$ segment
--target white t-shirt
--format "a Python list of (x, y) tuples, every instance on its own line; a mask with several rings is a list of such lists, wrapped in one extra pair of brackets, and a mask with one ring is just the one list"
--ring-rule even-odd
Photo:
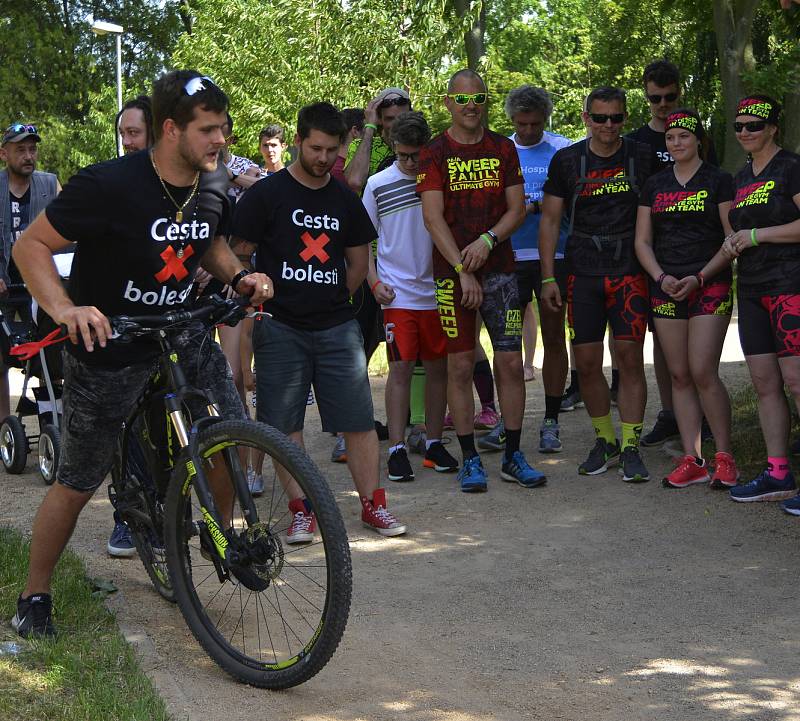
[(436, 308), (435, 289), (433, 278), (432, 251), (433, 242), (424, 224), (420, 197), (416, 194), (416, 177), (403, 174), (394, 163), (388, 168), (370, 177), (367, 182), (362, 198), (365, 208), (378, 232), (377, 251), (377, 269), (380, 280), (392, 287), (396, 294), (394, 301), (383, 308), (421, 310), (432, 310)]

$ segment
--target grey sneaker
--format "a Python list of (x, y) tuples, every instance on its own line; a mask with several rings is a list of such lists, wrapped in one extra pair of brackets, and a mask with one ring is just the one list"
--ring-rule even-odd
[(424, 456), (426, 452), (426, 441), (427, 439), (425, 430), (413, 427), (407, 438), (407, 446), (411, 453), (413, 453)]
[(585, 407), (581, 397), (580, 391), (570, 385), (563, 394), (560, 407), (560, 411), (566, 412), (575, 410), (576, 408)]
[(642, 459), (638, 448), (633, 446), (628, 446), (622, 451), (621, 458), (622, 467), (620, 469), (620, 473), (623, 477), (623, 481), (634, 483), (645, 482), (650, 480), (650, 475)]
[(344, 436), (337, 436), (335, 445), (331, 454), (331, 461), (335, 463), (346, 463), (347, 461), (346, 449)]
[(562, 443), (559, 437), (559, 425), (557, 421), (551, 418), (544, 419), (540, 429), (540, 434), (539, 453), (559, 453), (562, 449)]
[(597, 438), (596, 442), (585, 461), (578, 467), (578, 473), (582, 475), (596, 475), (606, 472), (610, 466), (618, 465), (620, 458), (620, 446), (619, 441), (615, 440), (613, 445), (602, 438)]
[(247, 468), (247, 475), (248, 487), (253, 497), (258, 497), (262, 495), (264, 491), (264, 482), (263, 477), (259, 474), (257, 474), (253, 468)]
[(477, 438), (476, 443), (479, 449), (484, 450), (497, 451), (504, 450), (506, 439), (504, 423), (501, 417), (500, 422), (487, 434), (481, 437)]

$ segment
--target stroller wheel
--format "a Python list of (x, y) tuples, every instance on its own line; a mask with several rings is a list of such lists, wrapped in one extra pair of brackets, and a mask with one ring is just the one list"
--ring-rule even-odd
[(21, 474), (24, 470), (26, 465), (28, 446), (24, 427), (19, 417), (11, 415), (7, 417), (0, 427), (0, 457), (8, 473), (15, 474)]
[(51, 485), (55, 481), (60, 453), (60, 434), (57, 428), (52, 424), (45, 424), (39, 437), (38, 446), (38, 465), (40, 474), (47, 485)]

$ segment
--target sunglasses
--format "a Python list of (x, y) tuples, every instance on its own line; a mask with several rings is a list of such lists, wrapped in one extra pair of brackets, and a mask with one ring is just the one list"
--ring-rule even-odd
[(752, 121), (744, 123), (736, 122), (732, 123), (736, 134), (738, 134), (746, 130), (751, 133), (759, 132), (765, 129), (767, 122), (762, 120), (763, 121)]
[(603, 125), (610, 120), (612, 124), (620, 124), (624, 122), (625, 117), (624, 113), (607, 114), (589, 113), (589, 117), (594, 123)]
[(471, 94), (463, 93), (447, 94), (446, 96), (454, 101), (458, 105), (465, 106), (471, 101), (473, 101), (475, 105), (482, 105), (486, 103), (487, 97), (487, 93), (483, 92), (484, 93), (475, 93)]
[(401, 96), (398, 96), (384, 99), (379, 105), (378, 108), (383, 109), (393, 106), (399, 106), (408, 105), (410, 108), (410, 100)]
[(420, 152), (411, 153), (407, 153), (397, 152), (396, 157), (399, 162), (408, 162), (410, 161), (415, 163), (418, 162)]
[(651, 104), (661, 104), (662, 99), (668, 102), (674, 102), (678, 97), (678, 93), (672, 92), (674, 93), (663, 94), (653, 94), (646, 96)]
[(207, 81), (215, 87), (217, 87), (213, 80), (206, 76), (199, 76), (191, 79), (185, 84), (183, 89), (186, 95), (192, 96), (199, 92), (206, 90), (207, 88), (202, 81)]
[(37, 130), (35, 125), (29, 124), (22, 124), (18, 123), (10, 126), (6, 129), (5, 133), (11, 132), (15, 133), (26, 132), (37, 134)]

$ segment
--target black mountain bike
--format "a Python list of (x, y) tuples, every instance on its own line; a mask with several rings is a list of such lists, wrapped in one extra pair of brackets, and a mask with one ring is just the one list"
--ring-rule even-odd
[[(217, 324), (235, 325), (246, 313), (240, 301), (212, 297), (206, 305), (161, 316), (115, 317), (110, 321), (118, 340), (145, 337), (156, 339), (161, 349), (158, 366), (119, 435), (109, 493), (117, 510), (130, 529), (139, 555), (158, 593), (177, 603), (192, 633), (209, 656), (234, 678), (259, 687), (281, 690), (304, 682), (321, 670), (332, 656), (342, 636), (349, 613), (352, 577), (348, 540), (336, 502), (321, 472), (301, 448), (271, 426), (247, 420), (223, 421), (209, 392), (189, 386), (171, 339), (175, 331), (195, 330), (206, 335)], [(296, 482), (313, 508), (318, 530), (313, 543), (288, 546), (285, 534), (293, 519), (286, 492), (270, 462), (279, 463)], [(264, 492), (255, 498), (248, 487), (248, 464), (264, 457)], [(200, 417), (192, 416), (186, 402), (206, 409)]]

